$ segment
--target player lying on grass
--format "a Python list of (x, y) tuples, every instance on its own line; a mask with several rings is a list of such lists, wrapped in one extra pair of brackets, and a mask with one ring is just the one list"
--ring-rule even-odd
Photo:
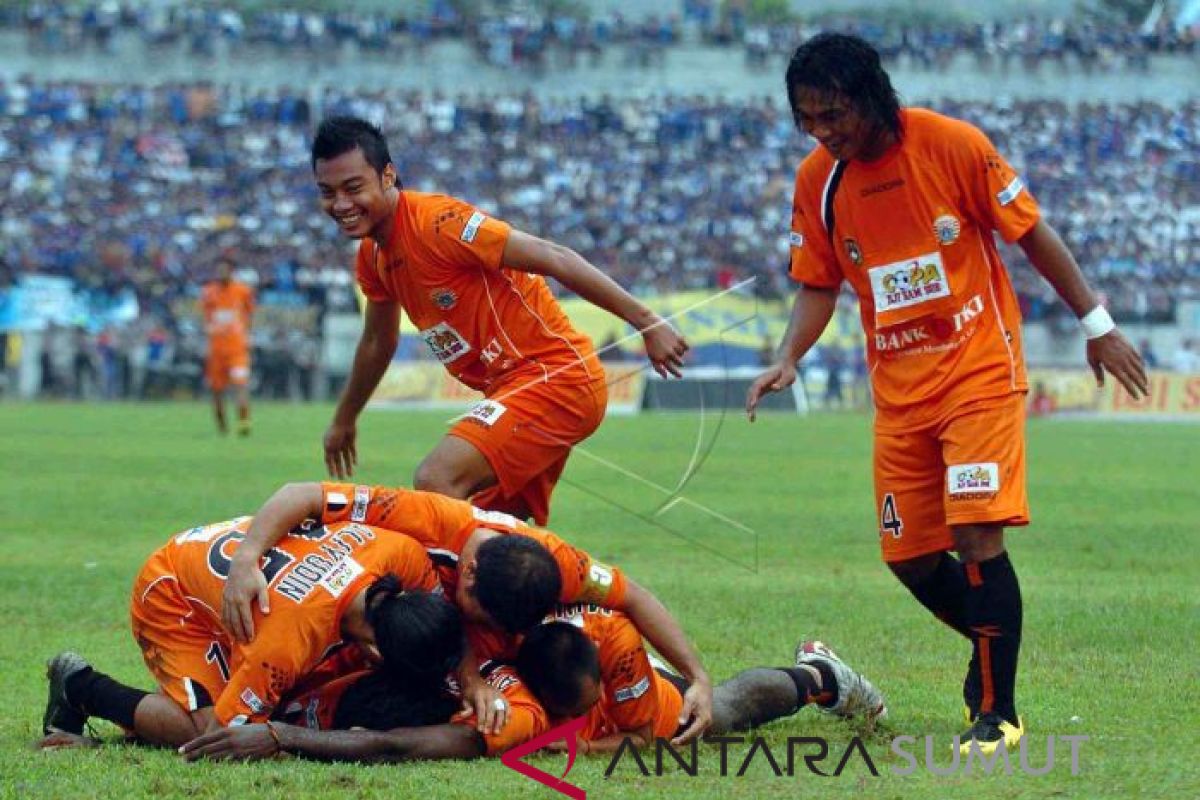
[(284, 752), (322, 760), (378, 763), (417, 760), (466, 759), (502, 753), (545, 732), (549, 727), (547, 714), (517, 676), (513, 667), (490, 661), (481, 666), (481, 678), (498, 691), (509, 711), (499, 732), (479, 731), (473, 712), (455, 712), (462, 706), (462, 694), (451, 680), (429, 689), (399, 688), (382, 673), (374, 671), (352, 673), (289, 697), (270, 726), (265, 723), (215, 729), (182, 746), (181, 751), (188, 760), (258, 759)]
[(149, 744), (180, 746), (211, 727), (267, 720), (281, 697), (342, 641), (355, 643), (366, 660), (383, 666), (408, 664), (415, 652), (439, 666), (462, 635), (460, 613), (444, 598), (425, 550), (412, 539), (357, 523), (310, 525), (292, 530), (264, 554), (262, 562), (275, 608), (252, 644), (235, 643), (222, 626), (217, 610), (232, 557), (251, 522), (247, 517), (192, 529), (176, 535), (148, 559), (134, 583), (131, 606), (132, 633), (159, 688), (153, 693), (126, 686), (96, 670), (74, 653), (63, 653), (48, 662), (49, 697), (43, 723), (44, 733), (80, 734), (89, 715), (115, 722)]
[[(226, 629), (243, 643), (254, 639), (254, 606), (266, 617), (272, 612), (267, 578), (260, 568), (261, 558), (285, 533), (307, 518), (327, 524), (349, 521), (378, 526), (410, 536), (426, 547), (448, 596), (454, 598), (468, 621), (513, 634), (524, 632), (552, 612), (555, 603), (589, 603), (625, 612), (654, 648), (690, 682), (679, 711), (679, 723), (688, 723), (676, 740), (682, 744), (700, 735), (711, 721), (712, 683), (679, 625), (656, 597), (617, 569), (598, 562), (550, 532), (532, 528), (508, 515), (480, 510), (465, 501), (417, 490), (333, 483), (299, 483), (283, 486), (258, 512), (242, 546), (232, 560), (221, 611)], [(466, 697), (478, 716), (481, 731), (495, 731), (502, 727), (505, 711), (496, 705), (497, 692), (479, 679), (475, 655), (469, 652), (460, 671)]]
[[(518, 673), (545, 709), (553, 725), (586, 715), (587, 721), (578, 735), (584, 754), (616, 751), (627, 737), (640, 747), (677, 734), (679, 710), (688, 681), (666, 669), (646, 652), (640, 632), (625, 615), (593, 606), (561, 607), (553, 618), (527, 633), (515, 661)], [(748, 669), (714, 687), (713, 721), (707, 732), (717, 734), (752, 728), (792, 714), (809, 703), (842, 717), (863, 717), (869, 724), (887, 713), (882, 693), (819, 642), (804, 641), (797, 648), (793, 667)]]

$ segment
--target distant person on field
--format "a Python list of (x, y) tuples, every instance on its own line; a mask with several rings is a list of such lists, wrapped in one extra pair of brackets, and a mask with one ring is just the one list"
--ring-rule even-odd
[(223, 257), (217, 264), (217, 278), (203, 286), (200, 302), (208, 343), (205, 373), (207, 382), (212, 392), (215, 416), (219, 432), (225, 434), (228, 430), (224, 401), (226, 389), (232, 384), (236, 395), (239, 435), (246, 436), (250, 433), (250, 412), (248, 386), (251, 365), (250, 354), (250, 335), (255, 303), (253, 290), (248, 286), (233, 279), (233, 262)]
[(1028, 188), (982, 132), (970, 124), (920, 108), (902, 108), (877, 51), (860, 37), (822, 33), (796, 49), (785, 78), (796, 125), (820, 143), (797, 171), (791, 234), (791, 276), (801, 284), (777, 363), (754, 382), (747, 395), (747, 412), (752, 421), (760, 398), (795, 382), (795, 362), (812, 347), (833, 316), (841, 283), (848, 281), (858, 295), (876, 406), (874, 462), (875, 496), (882, 556), (895, 575), (927, 609), (971, 642), (973, 652), (962, 691), (971, 722), (963, 747), (975, 740), (987, 755), (1004, 742), (1011, 750), (1025, 733), (1014, 700), (1023, 606), (1016, 573), (1005, 549), (1004, 527), (1028, 524), (1024, 437), (1026, 379), (1017, 300), (993, 239), (996, 233), (1017, 244), (1080, 320), (1087, 340), (1087, 360), (1100, 384), (1107, 370), (1135, 397), (1147, 391), (1147, 378), (1139, 354), (1114, 324), (1057, 233), (1044, 220)]
[(408, 315), (432, 354), (456, 379), (487, 396), (459, 420), (416, 470), (413, 485), (546, 524), (551, 494), (574, 445), (591, 435), (604, 417), (607, 398), (606, 376), (590, 340), (572, 326), (542, 276), (552, 277), (583, 298), (625, 320), (642, 333), (648, 358), (660, 374), (679, 376), (688, 344), (674, 329), (574, 251), (517, 230), (453, 197), (403, 190), (381, 130), (360, 118), (332, 117), (319, 125), (312, 147), (312, 165), (322, 207), (346, 237), (359, 240), (355, 276), (367, 299), (363, 331), (348, 380), (323, 441), (328, 472), (340, 479), (352, 475), (357, 461), (356, 420), (390, 363), (397, 346), (401, 310)]

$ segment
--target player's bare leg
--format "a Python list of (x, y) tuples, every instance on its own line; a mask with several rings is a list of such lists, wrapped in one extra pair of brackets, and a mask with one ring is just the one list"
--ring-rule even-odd
[(251, 433), (250, 414), (249, 391), (248, 383), (235, 385), (235, 392), (238, 416), (238, 434), (241, 436), (247, 436)]
[(980, 694), (977, 717), (964, 738), (977, 740), (986, 753), (994, 751), (1001, 740), (1010, 746), (1016, 745), (1024, 732), (1015, 707), (1015, 683), (1022, 629), (1023, 610), (1019, 582), (1004, 546), (1003, 527), (999, 525), (966, 525), (952, 527), (956, 549), (962, 562), (968, 585), (964, 617), (973, 645), (973, 667), (978, 670)]
[(498, 478), (484, 454), (468, 441), (448, 434), (419, 465), (413, 479), (414, 489), (436, 492), (453, 498), (466, 499), (476, 493), (494, 486), (498, 483)]
[(213, 390), (212, 394), (214, 415), (219, 433), (223, 435), (227, 434), (228, 429), (225, 411), (224, 396), (224, 390)]
[(177, 747), (203, 734), (216, 720), (212, 706), (189, 713), (164, 694), (154, 693), (146, 696), (138, 705), (135, 712), (133, 731), (141, 743), (158, 746)]

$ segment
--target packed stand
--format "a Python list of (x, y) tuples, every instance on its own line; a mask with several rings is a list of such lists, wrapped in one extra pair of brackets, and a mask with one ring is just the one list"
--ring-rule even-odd
[[(409, 92), (298, 94), (186, 85), (155, 87), (24, 81), (0, 83), (0, 181), (9, 189), (0, 198), (0, 287), (25, 274), (63, 275), (99, 294), (133, 291), (142, 311), (171, 343), (190, 339), (195, 294), (222, 252), (232, 255), (268, 305), (319, 310), (304, 326), (316, 331), (323, 309), (353, 309), (352, 247), (318, 211), (307, 155), (312, 127), (326, 113), (354, 113), (385, 123), (404, 185), (462, 196), (529, 231), (571, 245), (638, 295), (732, 285), (753, 276), (755, 293), (782, 298), (791, 290), (785, 272), (794, 167), (813, 144), (798, 135), (781, 97), (732, 102), (701, 97), (537, 99), (531, 96), (471, 97)], [(1177, 299), (1200, 291), (1200, 103), (1066, 106), (1049, 100), (1004, 104), (937, 102), (934, 107), (979, 123), (1018, 167), (1118, 319), (1171, 320)], [(1017, 250), (1007, 251), (1027, 318), (1072, 322)], [(296, 318), (285, 315), (257, 330), (264, 346), (297, 349), (297, 364), (311, 363), (312, 342), (286, 343)]]

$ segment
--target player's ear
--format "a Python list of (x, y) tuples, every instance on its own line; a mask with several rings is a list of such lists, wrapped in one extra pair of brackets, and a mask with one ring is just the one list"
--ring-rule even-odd
[(382, 182), (385, 190), (393, 188), (396, 184), (397, 180), (397, 174), (394, 165), (390, 163), (385, 166), (385, 167), (382, 173)]

